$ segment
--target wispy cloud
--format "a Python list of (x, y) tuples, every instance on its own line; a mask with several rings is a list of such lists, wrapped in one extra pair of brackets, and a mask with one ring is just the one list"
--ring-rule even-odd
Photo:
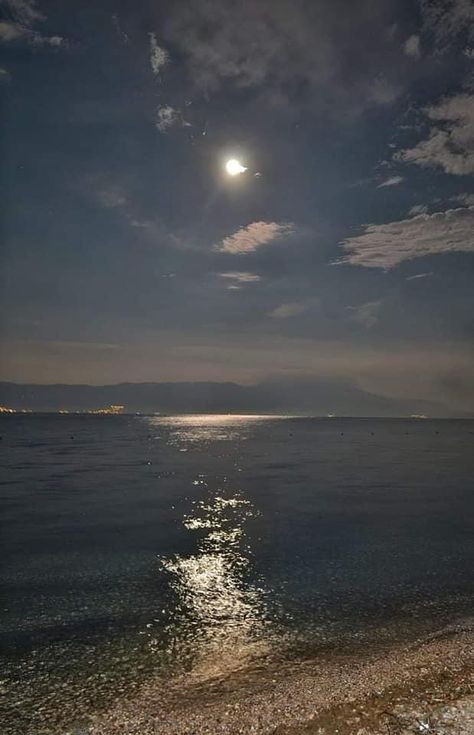
[(157, 115), (156, 127), (162, 132), (173, 126), (178, 122), (179, 116), (176, 110), (170, 106), (163, 106), (158, 108)]
[(423, 257), (453, 252), (474, 252), (474, 207), (467, 207), (448, 210), (431, 214), (420, 214), (410, 219), (381, 224), (369, 224), (362, 234), (345, 240), (342, 244), (347, 254), (340, 259), (339, 263), (375, 268), (390, 269), (405, 261)]
[(174, 108), (168, 105), (165, 105), (158, 108), (157, 115), (156, 126), (160, 132), (164, 132), (173, 127), (189, 127), (192, 125), (184, 119), (180, 110)]
[(227, 289), (236, 290), (240, 289), (243, 285), (251, 283), (257, 283), (261, 281), (261, 277), (257, 274), (246, 272), (235, 271), (231, 272), (226, 272), (218, 273), (217, 275), (228, 282)]
[(356, 323), (368, 329), (372, 328), (379, 321), (379, 312), (381, 304), (380, 300), (368, 302), (361, 305), (355, 306), (348, 306), (347, 309), (349, 312), (349, 318)]
[(158, 219), (144, 219), (137, 217), (134, 213), (134, 206), (129, 204), (126, 208), (120, 210), (129, 226), (141, 233), (141, 236), (154, 245), (158, 244), (163, 247), (170, 247), (180, 249), (186, 247), (186, 241), (179, 235), (173, 233)]
[(10, 22), (0, 22), (0, 41), (7, 42), (14, 41), (22, 37), (25, 33), (23, 28), (19, 24)]
[(434, 275), (433, 272), (424, 272), (426, 273), (421, 273), (410, 276), (405, 279), (408, 281), (427, 278), (428, 278)]
[(267, 222), (262, 221), (252, 223), (245, 227), (241, 228), (232, 235), (228, 236), (219, 244), (214, 248), (218, 251), (233, 254), (247, 254), (255, 251), (262, 246), (273, 242), (295, 233), (296, 229), (294, 223), (287, 223)]
[(380, 75), (371, 81), (368, 87), (368, 99), (374, 103), (383, 106), (392, 104), (400, 95), (400, 86), (387, 80), (385, 76)]
[(128, 45), (130, 43), (130, 39), (127, 33), (123, 31), (120, 22), (119, 18), (117, 14), (113, 14), (111, 19), (114, 28), (118, 36), (123, 43)]
[(127, 204), (127, 195), (118, 187), (110, 187), (101, 189), (96, 193), (97, 199), (101, 206), (108, 209), (113, 209), (121, 207)]
[(158, 75), (163, 67), (169, 62), (169, 55), (166, 49), (160, 46), (157, 41), (156, 34), (154, 33), (149, 33), (150, 45), (150, 64), (153, 74)]
[(420, 0), (420, 5), (423, 31), (433, 40), (437, 54), (445, 51), (457, 40), (465, 34), (472, 41), (474, 37), (474, 7), (470, 0), (450, 0), (446, 2), (442, 0)]
[(437, 104), (426, 109), (425, 113), (428, 119), (437, 123), (431, 127), (428, 137), (417, 144), (412, 148), (402, 150), (395, 154), (394, 158), (399, 161), (415, 164), (423, 167), (440, 168), (449, 174), (460, 175), (466, 175), (474, 173), (474, 94), (459, 94), (443, 99)]
[(38, 10), (35, 0), (3, 0), (2, 4), (6, 10), (5, 16), (6, 20), (0, 22), (0, 42), (8, 43), (13, 42), (24, 41), (32, 45), (58, 47), (65, 45), (66, 41), (63, 37), (56, 35), (50, 36), (42, 34), (35, 26), (42, 21), (46, 20), (46, 16)]
[[(131, 175), (113, 179), (105, 173), (93, 173), (81, 179), (77, 188), (83, 196), (93, 200), (96, 206), (109, 211), (109, 215), (116, 221), (130, 228), (141, 241), (160, 246), (181, 249), (186, 248), (188, 244), (185, 235), (172, 233), (159, 217), (145, 217), (142, 208), (138, 204), (135, 177)], [(168, 273), (167, 277), (171, 277)]]
[(38, 21), (44, 20), (45, 18), (44, 14), (38, 10), (36, 0), (5, 0), (3, 4), (7, 7), (10, 15), (14, 17), (15, 20), (25, 25), (30, 25)]
[(406, 55), (417, 58), (420, 56), (420, 39), (418, 35), (412, 35), (405, 41), (404, 46), (404, 50)]
[(454, 201), (467, 206), (474, 206), (474, 194), (468, 193), (463, 193), (452, 198), (452, 201)]
[(6, 69), (4, 68), (0, 68), (0, 84), (4, 84), (9, 82), (11, 78), (10, 72)]
[(261, 280), (260, 276), (256, 274), (245, 272), (229, 272), (219, 273), (218, 275), (223, 278), (232, 279), (236, 280), (242, 283), (257, 282)]
[(96, 204), (105, 209), (114, 209), (125, 208), (129, 201), (129, 181), (124, 178), (120, 180), (101, 172), (94, 172), (81, 177), (75, 185), (74, 183), (74, 189), (79, 191), (81, 195), (85, 196), (89, 199), (93, 199)]
[(412, 206), (409, 211), (409, 214), (412, 215), (425, 214), (428, 210), (428, 206), (423, 204), (419, 204)]
[[(231, 0), (198, 0), (192, 3), (174, 3), (163, 29), (163, 36), (179, 53), (186, 63), (196, 92), (209, 95), (223, 87), (263, 88), (266, 100), (274, 99), (289, 106), (287, 91), (298, 86), (304, 88), (320, 111), (323, 106), (331, 110), (344, 108), (353, 115), (376, 105), (389, 105), (397, 99), (402, 91), (392, 64), (381, 63), (386, 59), (381, 52), (376, 74), (372, 62), (374, 44), (386, 51), (386, 38), (382, 35), (388, 19), (386, 2), (375, 4), (369, 0), (363, 0), (344, 8), (345, 23), (340, 23), (340, 8), (338, 3), (291, 2), (266, 0), (256, 3), (236, 3)], [(350, 75), (351, 84), (346, 83)]]
[(65, 39), (59, 35), (47, 36), (28, 27), (15, 22), (4, 21), (0, 23), (0, 42), (6, 43), (18, 41), (26, 41), (29, 45), (59, 47), (65, 45)]
[(280, 319), (284, 319), (288, 318), (295, 317), (305, 312), (309, 309), (309, 304), (304, 302), (291, 302), (289, 303), (284, 303), (278, 306), (269, 313), (269, 317)]
[(403, 182), (404, 178), (404, 177), (397, 175), (398, 176), (393, 176), (380, 183), (377, 188), (381, 188), (394, 186), (398, 185)]

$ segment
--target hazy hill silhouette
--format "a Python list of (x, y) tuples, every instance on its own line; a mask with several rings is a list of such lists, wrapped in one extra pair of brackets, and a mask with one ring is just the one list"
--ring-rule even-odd
[(254, 386), (244, 386), (234, 383), (201, 382), (189, 383), (126, 383), (99, 386), (58, 384), (50, 385), (20, 384), (8, 382), (0, 383), (0, 404), (17, 409), (30, 409), (35, 411), (82, 410), (94, 409), (112, 404), (123, 404), (126, 412), (197, 413), (244, 412), (281, 413), (298, 413), (314, 415), (325, 415), (329, 413), (348, 416), (407, 416), (414, 414), (445, 417), (454, 415), (473, 416), (467, 412), (454, 412), (444, 405), (425, 401), (397, 399), (373, 394), (350, 385), (334, 381), (307, 381), (303, 382), (267, 381)]

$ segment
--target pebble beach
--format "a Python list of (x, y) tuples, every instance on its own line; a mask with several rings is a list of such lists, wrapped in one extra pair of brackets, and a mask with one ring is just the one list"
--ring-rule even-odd
[(331, 659), (306, 661), (284, 666), (278, 671), (245, 673), (226, 679), (212, 680), (184, 690), (181, 681), (166, 689), (161, 683), (149, 682), (130, 700), (117, 705), (88, 724), (85, 731), (94, 735), (209, 735), (213, 733), (232, 735), (251, 733), (282, 735), (390, 735), (427, 732), (439, 735), (466, 735), (474, 733), (473, 621), (468, 621), (392, 650), (374, 652), (365, 658), (334, 654)]

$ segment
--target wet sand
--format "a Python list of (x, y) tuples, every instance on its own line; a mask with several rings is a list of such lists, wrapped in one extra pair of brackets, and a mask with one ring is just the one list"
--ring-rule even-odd
[(335, 654), (314, 660), (282, 665), (268, 670), (235, 673), (227, 678), (193, 682), (176, 680), (166, 688), (158, 680), (147, 682), (137, 694), (94, 719), (83, 732), (100, 735), (188, 735), (253, 733), (281, 735), (389, 735), (403, 735), (426, 732), (441, 735), (474, 735), (474, 621), (468, 620), (407, 644), (378, 650), (364, 655)]

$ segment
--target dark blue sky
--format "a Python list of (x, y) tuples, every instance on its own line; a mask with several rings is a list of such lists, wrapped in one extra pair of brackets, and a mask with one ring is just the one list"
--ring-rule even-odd
[[(338, 380), (384, 396), (433, 399), (454, 410), (474, 406), (473, 334), (474, 212), (474, 18), (470, 1), (322, 0), (193, 0), (166, 2), (3, 0), (0, 27), (2, 123), (2, 332), (4, 347), (0, 378), (14, 381), (111, 383), (120, 381), (207, 380), (253, 383), (268, 378)], [(225, 173), (224, 162), (236, 156), (248, 170), (233, 179)]]

